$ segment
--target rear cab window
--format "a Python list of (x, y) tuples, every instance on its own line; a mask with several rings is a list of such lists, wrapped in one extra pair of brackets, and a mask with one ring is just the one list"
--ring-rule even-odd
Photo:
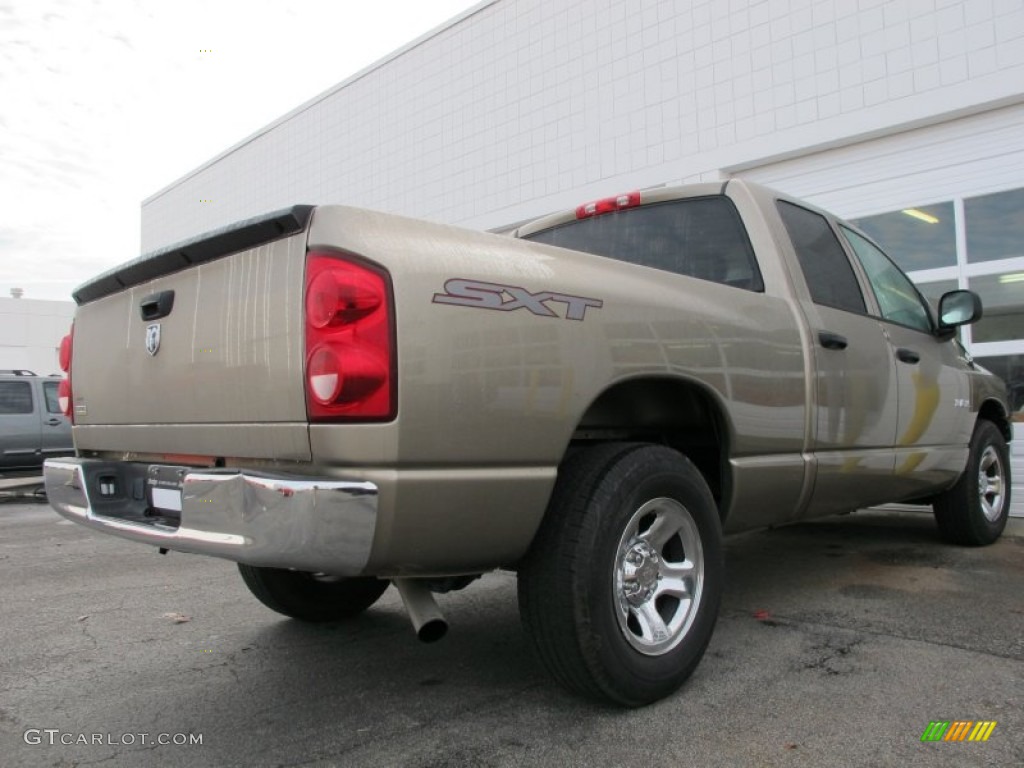
[(731, 200), (722, 195), (654, 203), (566, 223), (528, 235), (522, 239), (585, 252), (759, 293), (764, 290), (763, 281), (747, 234), (739, 214)]

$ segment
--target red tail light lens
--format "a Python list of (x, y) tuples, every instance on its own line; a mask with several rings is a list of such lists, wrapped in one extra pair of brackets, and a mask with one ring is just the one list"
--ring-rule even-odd
[(311, 252), (307, 255), (305, 305), (307, 414), (311, 422), (348, 421), (386, 421), (394, 417), (396, 406), (394, 365), (393, 324), (390, 284), (386, 272), (341, 254)]
[(73, 343), (74, 323), (69, 332), (61, 341), (58, 360), (61, 370), (68, 376), (60, 381), (57, 392), (59, 406), (62, 413), (74, 423), (73, 394), (71, 384), (71, 368), (73, 352)]
[(59, 382), (57, 392), (58, 404), (63, 414), (69, 418), (73, 418), (72, 397), (72, 393), (69, 379), (64, 378)]
[(59, 352), (59, 364), (62, 371), (69, 374), (71, 365), (73, 338), (73, 324), (71, 331), (61, 341)]
[(576, 219), (583, 219), (638, 206), (641, 204), (641, 194), (637, 191), (584, 204), (576, 208)]

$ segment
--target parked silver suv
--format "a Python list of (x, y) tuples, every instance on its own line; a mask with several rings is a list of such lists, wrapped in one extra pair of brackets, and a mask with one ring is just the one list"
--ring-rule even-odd
[(0, 472), (42, 469), (43, 460), (50, 457), (74, 455), (70, 421), (63, 415), (59, 406), (57, 392), (61, 377), (51, 376), (39, 376), (28, 370), (0, 370)]

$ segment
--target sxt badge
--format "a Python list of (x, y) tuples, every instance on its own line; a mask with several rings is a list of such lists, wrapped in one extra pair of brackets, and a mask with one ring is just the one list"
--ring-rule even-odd
[(461, 279), (449, 279), (444, 286), (445, 292), (433, 295), (433, 303), (457, 305), (497, 311), (512, 311), (524, 308), (536, 315), (546, 317), (560, 317), (547, 305), (547, 301), (566, 304), (565, 319), (583, 321), (587, 308), (600, 308), (604, 305), (601, 300), (544, 291), (537, 293), (532, 293), (524, 288), (520, 287)]

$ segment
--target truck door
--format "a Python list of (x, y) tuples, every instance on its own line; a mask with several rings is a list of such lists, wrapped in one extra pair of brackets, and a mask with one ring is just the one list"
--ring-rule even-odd
[(899, 394), (899, 408), (895, 441), (894, 498), (906, 498), (927, 493), (955, 481), (967, 462), (968, 444), (973, 427), (967, 366), (950, 340), (942, 341), (935, 336), (933, 321), (926, 303), (912, 283), (877, 246), (853, 230), (841, 225), (841, 231), (860, 263), (871, 287), (896, 368)]
[(781, 200), (776, 204), (795, 251), (807, 290), (807, 295), (796, 289), (809, 329), (811, 349), (811, 419), (808, 449), (815, 468), (815, 480), (806, 516), (850, 510), (888, 499), (892, 489), (898, 396), (896, 366), (884, 330), (877, 318), (870, 316), (856, 273), (829, 220), (815, 211)]
[(69, 419), (62, 414), (59, 405), (57, 391), (59, 384), (59, 380), (37, 380), (40, 387), (38, 402), (38, 412), (40, 424), (40, 447), (43, 459), (55, 456), (68, 455), (73, 454), (73, 443), (71, 433), (71, 425)]
[(0, 469), (26, 468), (39, 465), (40, 461), (37, 453), (40, 436), (40, 427), (39, 418), (33, 406), (32, 381), (13, 378), (2, 378), (0, 382)]

